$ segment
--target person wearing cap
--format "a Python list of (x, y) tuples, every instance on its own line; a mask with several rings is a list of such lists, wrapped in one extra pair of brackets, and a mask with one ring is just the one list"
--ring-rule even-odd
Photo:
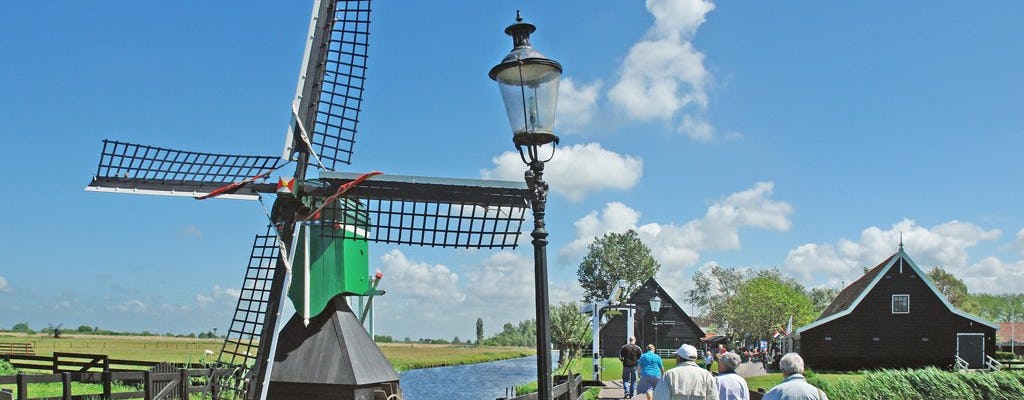
[(804, 363), (801, 356), (796, 353), (787, 353), (779, 360), (779, 367), (783, 374), (784, 378), (783, 382), (777, 385), (764, 395), (763, 400), (828, 400), (827, 395), (820, 389), (808, 383), (803, 375), (804, 369)]
[(647, 399), (651, 400), (653, 396), (653, 391), (660, 380), (663, 373), (665, 372), (661, 357), (655, 354), (655, 346), (652, 344), (647, 344), (647, 351), (640, 358), (638, 362), (639, 372), (638, 393), (645, 393)]
[(677, 366), (664, 373), (661, 380), (654, 390), (653, 400), (719, 400), (718, 386), (712, 374), (696, 364), (697, 352), (696, 348), (688, 344), (684, 344), (676, 352)]
[(737, 354), (733, 352), (727, 352), (720, 356), (718, 363), (719, 375), (715, 377), (719, 393), (719, 400), (749, 400), (750, 396), (748, 387), (744, 378), (735, 372), (741, 361), (741, 357)]

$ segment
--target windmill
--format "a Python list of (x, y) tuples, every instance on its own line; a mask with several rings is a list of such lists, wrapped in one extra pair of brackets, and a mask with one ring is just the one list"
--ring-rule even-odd
[[(350, 164), (364, 89), (371, 8), (369, 0), (315, 0), (295, 97), (290, 110), (291, 119), (282, 156), (243, 155), (188, 151), (104, 139), (99, 165), (87, 191), (192, 197), (200, 199), (229, 198), (257, 200), (277, 196), (266, 216), (269, 220), (267, 232), (255, 236), (240, 296), (219, 360), (222, 365), (236, 368), (236, 374), (223, 381), (222, 395), (243, 398), (318, 398), (326, 393), (347, 393), (352, 398), (373, 398), (373, 391), (397, 383), (397, 376), (361, 325), (381, 277), (369, 275), (367, 242), (458, 248), (515, 248), (531, 193), (524, 182), (511, 182), (338, 172), (334, 168)], [(289, 296), (297, 312), (279, 332), (277, 328), (284, 297)], [(345, 296), (364, 296), (369, 299), (357, 317)], [(270, 181), (270, 177), (287, 166), (295, 168), (290, 177)]]

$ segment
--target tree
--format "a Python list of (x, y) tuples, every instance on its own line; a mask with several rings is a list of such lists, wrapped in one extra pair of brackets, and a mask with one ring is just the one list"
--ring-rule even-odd
[(815, 313), (820, 315), (832, 302), (838, 294), (838, 290), (833, 288), (813, 288), (809, 293), (809, 298), (811, 299)]
[(34, 332), (29, 326), (27, 322), (19, 322), (21, 323), (17, 323), (13, 326), (11, 330), (12, 332), (29, 333), (34, 333)]
[(712, 326), (722, 327), (728, 324), (728, 319), (725, 308), (727, 301), (735, 295), (740, 287), (748, 278), (750, 271), (713, 265), (709, 268), (695, 272), (693, 277), (694, 289), (686, 291), (686, 301), (700, 308), (702, 314)]
[(566, 361), (566, 353), (570, 360), (574, 358), (580, 349), (586, 346), (590, 338), (589, 331), (590, 326), (589, 319), (579, 311), (579, 308), (575, 302), (563, 302), (551, 308), (550, 312), (551, 320), (551, 341), (559, 352), (558, 365), (563, 366)]
[(927, 274), (938, 290), (954, 307), (970, 313), (976, 313), (978, 309), (977, 305), (969, 294), (965, 283), (955, 276), (946, 271), (941, 267), (933, 267)]
[(624, 233), (608, 233), (597, 239), (588, 246), (588, 252), (577, 271), (578, 279), (584, 291), (584, 301), (591, 302), (606, 299), (619, 279), (627, 281), (626, 298), (646, 280), (654, 276), (661, 267), (651, 254), (650, 250), (640, 239), (636, 231), (630, 230)]
[(478, 318), (476, 322), (476, 343), (477, 345), (482, 344), (482, 343), (484, 339), (484, 326), (482, 318)]
[(729, 299), (726, 305), (726, 312), (730, 317), (730, 327), (732, 332), (742, 335), (749, 334), (755, 337), (764, 338), (769, 337), (778, 329), (785, 327), (791, 315), (795, 326), (800, 326), (813, 320), (816, 316), (813, 309), (813, 304), (802, 288), (796, 288), (791, 284), (779, 279), (779, 276), (766, 275), (753, 277), (741, 285), (733, 298)]

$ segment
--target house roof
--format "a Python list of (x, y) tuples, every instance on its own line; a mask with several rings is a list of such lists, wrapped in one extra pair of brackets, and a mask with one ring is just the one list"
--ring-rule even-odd
[[(672, 309), (677, 310), (680, 315), (684, 317), (682, 320), (692, 327), (699, 337), (705, 335), (704, 331), (691, 316), (687, 314), (684, 310), (665, 290), (652, 276), (640, 287), (653, 287), (656, 291), (658, 296), (662, 301), (670, 304)], [(635, 290), (626, 302), (631, 304), (635, 304), (642, 308), (649, 309), (649, 298), (639, 299), (640, 290)]]
[(1004, 342), (1008, 343), (1012, 340), (1018, 343), (1024, 342), (1024, 322), (1001, 322), (999, 325), (999, 329), (997, 333), (997, 342)]
[(952, 313), (998, 330), (1000, 326), (960, 310), (951, 304), (945, 296), (941, 294), (930, 279), (904, 251), (901, 243), (900, 249), (878, 265), (871, 269), (860, 278), (842, 290), (816, 321), (797, 329), (798, 333), (827, 323), (851, 313), (889, 270), (895, 265), (909, 266)]

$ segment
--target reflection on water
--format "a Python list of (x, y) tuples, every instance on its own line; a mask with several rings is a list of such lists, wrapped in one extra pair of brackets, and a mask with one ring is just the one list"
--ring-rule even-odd
[(459, 366), (428, 368), (400, 372), (400, 383), (403, 393), (403, 400), (441, 400), (445, 399), (476, 400), (492, 400), (506, 395), (506, 388), (534, 381), (537, 373), (536, 356)]

